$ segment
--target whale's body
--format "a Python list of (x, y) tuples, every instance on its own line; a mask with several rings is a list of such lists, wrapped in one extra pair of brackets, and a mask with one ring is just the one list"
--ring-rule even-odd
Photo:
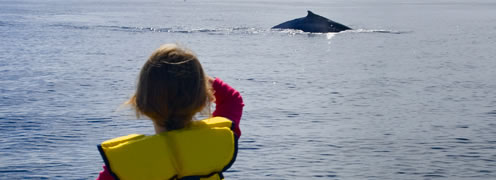
[(288, 21), (272, 27), (274, 29), (294, 29), (301, 30), (305, 32), (317, 33), (338, 32), (348, 30), (352, 29), (351, 28), (339, 23), (333, 21), (309, 11), (306, 17), (299, 18)]

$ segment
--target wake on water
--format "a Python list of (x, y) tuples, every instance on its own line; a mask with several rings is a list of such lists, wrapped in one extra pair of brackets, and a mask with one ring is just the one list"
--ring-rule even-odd
[(60, 24), (51, 25), (49, 26), (56, 27), (73, 29), (88, 30), (102, 30), (115, 31), (144, 33), (148, 32), (163, 33), (205, 33), (211, 35), (218, 35), (241, 34), (254, 34), (275, 33), (273, 32), (287, 34), (292, 36), (297, 35), (325, 35), (326, 39), (330, 39), (338, 34), (345, 33), (378, 33), (395, 34), (399, 34), (410, 33), (407, 31), (383, 30), (365, 29), (358, 29), (348, 30), (336, 33), (314, 33), (304, 32), (300, 30), (288, 29), (268, 29), (252, 27), (232, 27), (210, 28), (201, 28), (173, 27), (137, 27), (127, 26), (105, 25), (96, 25), (92, 26), (84, 25)]

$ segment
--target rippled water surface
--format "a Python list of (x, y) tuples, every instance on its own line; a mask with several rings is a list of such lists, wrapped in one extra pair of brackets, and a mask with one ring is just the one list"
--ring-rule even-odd
[[(496, 179), (496, 173), (496, 48), (496, 3), (488, 0), (462, 1), (340, 1), (315, 0), (302, 3), (294, 0), (254, 1), (191, 0), (183, 1), (128, 0), (124, 1), (22, 1), (0, 0), (0, 179), (95, 179), (103, 163), (95, 146), (104, 140), (132, 133), (154, 133), (149, 121), (135, 119), (131, 110), (119, 107), (133, 92), (138, 71), (150, 53), (161, 44), (173, 42), (181, 43), (196, 52), (208, 74), (222, 78), (242, 93), (246, 104), (241, 126), (243, 132), (237, 161), (225, 176), (230, 179)], [(284, 21), (306, 15), (306, 9), (352, 27), (356, 30), (327, 34), (311, 34), (294, 31), (274, 31), (269, 28)]]

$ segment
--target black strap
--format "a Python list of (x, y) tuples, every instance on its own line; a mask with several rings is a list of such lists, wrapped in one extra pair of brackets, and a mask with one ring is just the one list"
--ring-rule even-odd
[(181, 178), (181, 180), (200, 180), (200, 176), (189, 176)]

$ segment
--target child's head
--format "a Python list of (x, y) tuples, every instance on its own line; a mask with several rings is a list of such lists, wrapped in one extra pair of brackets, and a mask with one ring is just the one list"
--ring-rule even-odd
[(196, 56), (190, 51), (174, 44), (166, 44), (154, 51), (142, 68), (140, 73), (136, 92), (134, 96), (130, 99), (129, 103), (135, 107), (138, 116), (145, 115), (152, 119), (156, 125), (158, 125), (169, 130), (179, 129), (185, 127), (192, 119), (194, 115), (202, 110), (214, 98), (201, 65)]

